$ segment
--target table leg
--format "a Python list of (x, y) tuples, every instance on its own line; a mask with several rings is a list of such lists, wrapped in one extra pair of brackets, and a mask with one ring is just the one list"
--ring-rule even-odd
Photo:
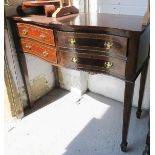
[(141, 73), (140, 86), (139, 94), (138, 107), (136, 114), (137, 118), (140, 118), (141, 116), (141, 114), (142, 110), (141, 110), (143, 98), (145, 86), (146, 79), (147, 73), (148, 63), (148, 61), (146, 65), (145, 63), (145, 66), (143, 68)]
[(131, 112), (132, 105), (132, 101), (134, 89), (134, 82), (132, 82), (126, 81), (125, 84), (124, 102), (123, 118), (123, 124), (122, 133), (122, 137), (121, 150), (124, 152), (128, 151), (127, 150), (127, 138), (129, 125)]
[(28, 72), (27, 67), (25, 55), (21, 53), (18, 53), (18, 56), (20, 68), (22, 68), (21, 71), (22, 75), (25, 88), (26, 94), (27, 94), (28, 102), (29, 107), (32, 107), (34, 102), (32, 99), (32, 95), (31, 91), (30, 84), (28, 76)]
[(53, 70), (55, 78), (55, 87), (58, 88), (60, 87), (59, 79), (58, 68), (57, 66), (53, 66)]
[(145, 150), (143, 151), (143, 155), (150, 155), (150, 120), (149, 123), (149, 130), (147, 135), (146, 142)]

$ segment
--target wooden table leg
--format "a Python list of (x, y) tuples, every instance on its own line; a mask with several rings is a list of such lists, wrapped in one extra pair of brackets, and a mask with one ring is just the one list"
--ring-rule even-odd
[(148, 63), (148, 61), (143, 68), (141, 73), (140, 86), (139, 94), (138, 107), (136, 114), (137, 118), (140, 118), (141, 117), (141, 113), (143, 111), (141, 110), (143, 98), (145, 86), (147, 73)]
[(27, 94), (28, 102), (29, 107), (32, 107), (34, 102), (32, 99), (32, 95), (31, 91), (30, 84), (28, 76), (28, 72), (27, 67), (25, 55), (21, 53), (18, 53), (18, 56), (20, 68), (22, 68), (21, 71), (22, 75), (25, 88), (26, 94)]
[(26, 93), (28, 101), (28, 104), (29, 108), (32, 107), (32, 106), (34, 102), (32, 99), (32, 95), (30, 85), (28, 74), (28, 72), (26, 60), (24, 53), (22, 53), (20, 52), (21, 48), (19, 45), (20, 45), (20, 41), (17, 35), (17, 30), (16, 23), (11, 20), (10, 22), (12, 34), (13, 34), (13, 38), (17, 52), (17, 56), (20, 68), (20, 69), (22, 76), (23, 81)]
[(143, 155), (150, 155), (150, 120), (149, 122), (149, 129), (146, 140), (145, 150), (143, 151)]
[(123, 118), (123, 124), (122, 133), (122, 137), (121, 150), (124, 152), (128, 151), (127, 150), (127, 138), (129, 125), (131, 112), (132, 104), (133, 95), (134, 89), (134, 82), (132, 82), (126, 81), (125, 84), (124, 102)]
[(55, 87), (58, 88), (60, 87), (59, 79), (58, 68), (57, 66), (53, 66), (53, 70), (55, 78)]

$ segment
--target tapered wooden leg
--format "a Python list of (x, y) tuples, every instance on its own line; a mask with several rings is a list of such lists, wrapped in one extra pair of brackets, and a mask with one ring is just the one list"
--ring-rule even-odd
[(129, 125), (131, 112), (132, 102), (133, 95), (134, 89), (134, 82), (130, 82), (126, 81), (125, 84), (124, 102), (123, 118), (123, 124), (122, 133), (122, 137), (121, 150), (124, 152), (128, 151), (127, 150), (127, 138)]
[(58, 88), (60, 87), (59, 78), (58, 71), (58, 67), (54, 66), (53, 65), (53, 70), (55, 78), (55, 87)]
[(148, 63), (148, 61), (143, 68), (142, 72), (141, 72), (140, 87), (139, 93), (138, 108), (136, 114), (137, 118), (140, 118), (141, 116), (141, 114), (142, 110), (141, 110), (143, 98), (145, 86), (147, 73)]
[(150, 155), (150, 120), (149, 123), (149, 130), (147, 135), (146, 142), (145, 150), (143, 151), (143, 155)]
[(21, 53), (18, 53), (19, 64), (20, 66), (22, 75), (25, 88), (28, 100), (28, 103), (29, 107), (32, 107), (34, 102), (32, 99), (32, 95), (30, 85), (28, 74), (27, 66), (26, 61), (25, 55)]
[(18, 62), (19, 62), (20, 69), (22, 76), (23, 81), (26, 93), (28, 101), (28, 104), (29, 108), (32, 107), (32, 106), (34, 102), (32, 99), (32, 95), (30, 85), (28, 74), (27, 65), (25, 55), (21, 52), (19, 51), (21, 51), (21, 47), (19, 46), (21, 43), (18, 37), (17, 36), (17, 30), (16, 23), (11, 20), (10, 22), (12, 34), (13, 34), (13, 38), (15, 45), (17, 53)]

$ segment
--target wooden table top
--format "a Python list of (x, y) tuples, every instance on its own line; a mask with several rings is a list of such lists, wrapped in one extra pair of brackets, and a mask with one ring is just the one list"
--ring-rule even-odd
[(143, 16), (125, 15), (110, 14), (98, 13), (82, 13), (78, 14), (74, 14), (58, 18), (47, 17), (43, 15), (31, 15), (24, 17), (14, 17), (14, 19), (25, 21), (33, 22), (46, 25), (52, 24), (50, 25), (61, 25), (72, 26), (77, 27), (75, 26), (82, 27), (98, 27), (123, 30), (130, 31), (141, 32), (144, 30), (143, 23)]

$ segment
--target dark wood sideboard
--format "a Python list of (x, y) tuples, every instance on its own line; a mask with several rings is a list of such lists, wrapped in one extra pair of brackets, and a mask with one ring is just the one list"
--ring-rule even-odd
[(31, 15), (24, 17), (15, 16), (8, 18), (10, 22), (14, 39), (16, 49), (19, 60), (30, 107), (33, 105), (28, 77), (28, 73), (24, 54), (31, 54), (39, 58), (48, 62), (57, 67), (61, 67), (62, 66), (68, 68), (96, 73), (102, 73), (119, 78), (125, 81), (124, 103), (122, 137), (121, 150), (125, 152), (127, 151), (127, 139), (131, 110), (135, 80), (141, 72), (138, 108), (137, 113), (137, 118), (140, 118), (141, 114), (141, 108), (143, 96), (149, 57), (149, 24), (145, 27), (142, 25), (143, 21), (143, 17), (137, 16), (118, 15), (106, 14), (90, 14), (80, 13), (59, 18), (55, 18), (38, 15)]

